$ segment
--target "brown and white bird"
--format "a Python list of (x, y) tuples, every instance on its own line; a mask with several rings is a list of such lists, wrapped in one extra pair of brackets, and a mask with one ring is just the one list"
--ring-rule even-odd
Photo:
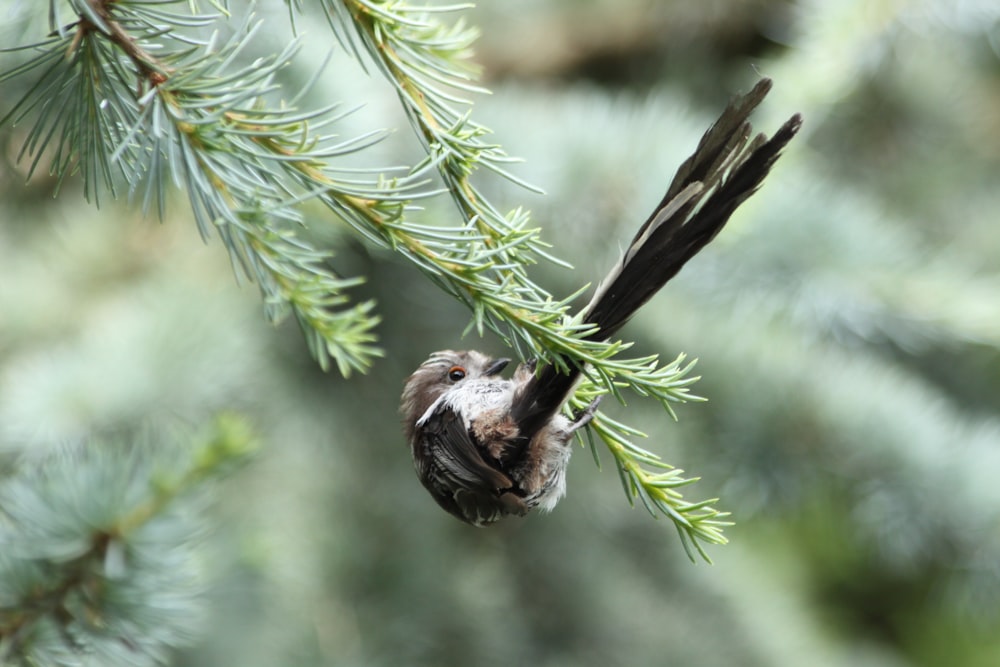
[[(563, 359), (570, 372), (561, 372), (551, 363), (537, 369), (534, 362), (521, 363), (508, 380), (500, 375), (510, 361), (473, 351), (435, 351), (406, 381), (400, 409), (418, 478), (440, 506), (460, 520), (479, 526), (490, 524), (507, 515), (523, 516), (533, 509), (551, 510), (565, 494), (565, 477), (574, 433), (591, 421), (597, 402), (571, 419), (560, 412), (581, 374), (581, 368), (573, 359)], [(621, 259), (602, 282), (583, 313), (582, 321), (595, 326), (588, 340), (607, 340), (722, 229), (736, 208), (758, 188), (784, 147), (801, 127), (801, 117), (796, 113), (770, 139), (762, 134), (752, 138), (748, 116), (771, 89), (770, 79), (762, 79), (750, 93), (734, 100), (703, 137), (693, 155), (681, 165), (661, 202), (640, 228)]]

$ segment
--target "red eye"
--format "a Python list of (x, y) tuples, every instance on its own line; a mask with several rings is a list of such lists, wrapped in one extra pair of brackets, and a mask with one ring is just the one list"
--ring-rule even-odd
[(459, 366), (454, 366), (449, 369), (448, 373), (448, 377), (451, 381), (456, 382), (462, 380), (466, 375), (466, 371), (463, 367)]

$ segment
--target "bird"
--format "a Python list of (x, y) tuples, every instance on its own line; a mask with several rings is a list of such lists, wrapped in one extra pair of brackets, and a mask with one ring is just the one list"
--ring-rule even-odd
[[(432, 353), (406, 380), (399, 407), (417, 478), (441, 508), (462, 521), (475, 526), (488, 526), (507, 516), (523, 516), (535, 509), (550, 512), (564, 495), (573, 436), (593, 419), (600, 397), (578, 413), (566, 416), (561, 409), (571, 396), (584, 368), (566, 355), (543, 364), (534, 359), (519, 364), (508, 379), (502, 374), (512, 360), (472, 350), (443, 350)], [(585, 340), (607, 341), (692, 258), (720, 232), (738, 206), (758, 189), (783, 150), (803, 125), (801, 114), (793, 114), (769, 139), (763, 132), (754, 136), (748, 117), (772, 88), (771, 79), (761, 78), (748, 94), (735, 97), (703, 136), (692, 155), (679, 166), (665, 194), (581, 312), (580, 320), (588, 326)]]

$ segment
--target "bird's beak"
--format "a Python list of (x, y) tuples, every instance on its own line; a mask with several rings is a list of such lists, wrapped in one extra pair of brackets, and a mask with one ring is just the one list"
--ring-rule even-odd
[(506, 358), (503, 358), (492, 361), (490, 364), (484, 371), (484, 375), (488, 377), (496, 375), (503, 371), (510, 362), (511, 360)]

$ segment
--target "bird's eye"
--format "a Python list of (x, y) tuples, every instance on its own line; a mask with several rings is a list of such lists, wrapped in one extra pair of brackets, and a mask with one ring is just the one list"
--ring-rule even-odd
[(466, 371), (463, 367), (459, 366), (454, 366), (449, 369), (448, 373), (448, 377), (451, 381), (456, 382), (462, 380), (466, 375)]

